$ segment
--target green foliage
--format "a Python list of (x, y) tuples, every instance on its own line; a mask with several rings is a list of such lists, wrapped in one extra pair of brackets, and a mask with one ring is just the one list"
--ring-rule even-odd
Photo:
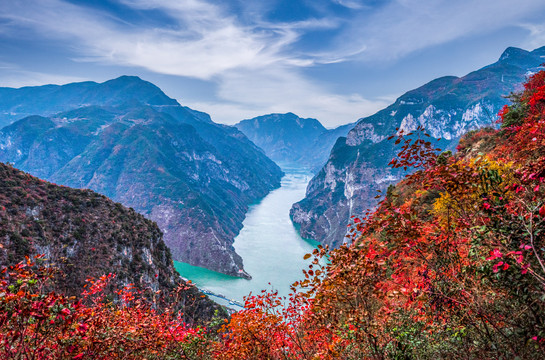
[(508, 97), (511, 100), (512, 104), (509, 108), (509, 111), (503, 115), (503, 120), (501, 124), (502, 129), (510, 128), (516, 126), (520, 126), (523, 122), (526, 116), (528, 111), (528, 107), (527, 103), (521, 101), (521, 94), (513, 93)]

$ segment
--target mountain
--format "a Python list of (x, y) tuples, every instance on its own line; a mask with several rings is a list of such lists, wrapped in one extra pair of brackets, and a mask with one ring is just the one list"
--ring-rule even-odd
[[(250, 277), (243, 269), (242, 260), (231, 244), (240, 230), (249, 204), (258, 200), (280, 185), (281, 170), (236, 128), (213, 123), (208, 115), (182, 106), (162, 93), (157, 87), (136, 77), (122, 77), (101, 84), (85, 82), (65, 85), (15, 89), (1, 89), (10, 96), (2, 99), (0, 111), (27, 115), (31, 110), (35, 114), (16, 121), (0, 130), (0, 161), (13, 163), (17, 167), (34, 175), (56, 183), (78, 188), (89, 188), (132, 208), (158, 224), (174, 259), (235, 276)], [(60, 108), (69, 110), (57, 112)]]
[(511, 47), (506, 49), (497, 62), (462, 77), (448, 76), (436, 79), (399, 97), (393, 104), (371, 116), (360, 119), (348, 135), (337, 140), (325, 165), (309, 183), (305, 199), (293, 205), (290, 214), (293, 221), (300, 229), (301, 235), (336, 247), (343, 243), (351, 217), (360, 215), (377, 204), (377, 190), (384, 191), (391, 185), (400, 180), (405, 172), (388, 168), (388, 163), (401, 150), (386, 138), (401, 130), (408, 132), (416, 130), (421, 125), (431, 137), (443, 139), (436, 144), (443, 149), (453, 149), (461, 135), (470, 130), (486, 126), (496, 126), (496, 114), (508, 100), (504, 97), (519, 88), (527, 76), (537, 71), (545, 56), (545, 46), (531, 52)]
[[(157, 225), (143, 216), (90, 190), (80, 190), (51, 184), (0, 162), (0, 264), (5, 267), (25, 260), (25, 256), (44, 254), (48, 262), (62, 271), (56, 278), (54, 290), (69, 296), (79, 296), (89, 276), (97, 278), (104, 274), (115, 273), (117, 283), (123, 285), (131, 283), (141, 289), (150, 288), (156, 291), (171, 291), (179, 284), (185, 284), (174, 268), (170, 252), (163, 241), (161, 232)], [(193, 304), (183, 310), (185, 315), (191, 321), (210, 319), (219, 307), (192, 286), (185, 293), (186, 304)]]
[(248, 358), (259, 359), (454, 359), (537, 359), (536, 354), (545, 354), (545, 267), (543, 262), (545, 250), (545, 105), (545, 71), (539, 71), (527, 80), (522, 91), (511, 97), (512, 104), (503, 108), (498, 117), (500, 129), (487, 128), (470, 131), (461, 138), (456, 153), (424, 151), (430, 145), (418, 143), (397, 159), (408, 166), (419, 165), (418, 169), (390, 188), (380, 204), (353, 227), (351, 244), (334, 249), (318, 248), (307, 256), (312, 259), (301, 280), (294, 283), (294, 294), (284, 306), (290, 311), (277, 311), (273, 322), (270, 315), (284, 299), (273, 291), (249, 298), (247, 307), (233, 316), (227, 327), (229, 335), (220, 352), (224, 359)]
[(344, 125), (334, 129), (326, 129), (318, 120), (309, 118), (301, 118), (291, 112), (284, 114), (272, 114), (260, 116), (252, 119), (244, 120), (234, 126), (241, 131), (253, 142), (258, 146), (263, 149), (267, 156), (276, 162), (293, 163), (308, 167), (312, 170), (319, 170), (326, 161), (333, 145), (338, 137), (345, 136), (354, 124)]
[(133, 100), (146, 104), (164, 107), (168, 106), (179, 107), (177, 101), (166, 96), (157, 86), (133, 76), (123, 76), (103, 83), (90, 82), (71, 83), (64, 85), (49, 85), (33, 87), (13, 88), (0, 88), (0, 126), (2, 127), (16, 120), (32, 115), (41, 115), (46, 116), (73, 109), (92, 105), (115, 106), (123, 104), (129, 100)]

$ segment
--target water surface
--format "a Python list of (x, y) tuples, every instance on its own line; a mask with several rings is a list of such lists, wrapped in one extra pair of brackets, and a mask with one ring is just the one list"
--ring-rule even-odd
[[(234, 241), (235, 250), (243, 259), (245, 270), (253, 276), (251, 280), (236, 278), (179, 262), (175, 262), (175, 266), (182, 276), (193, 281), (199, 288), (222, 294), (227, 298), (243, 302), (243, 297), (251, 293), (260, 293), (262, 289), (277, 289), (281, 295), (287, 295), (289, 291), (289, 286), (294, 282), (303, 278), (302, 270), (307, 268), (310, 260), (303, 260), (303, 256), (313, 250), (317, 243), (301, 238), (289, 218), (289, 211), (293, 203), (302, 199), (305, 194), (306, 187), (312, 176), (307, 170), (288, 166), (281, 166), (286, 175), (282, 178), (281, 187), (271, 192), (259, 203), (251, 206), (243, 223), (243, 228)], [(219, 299), (213, 296), (214, 301)]]

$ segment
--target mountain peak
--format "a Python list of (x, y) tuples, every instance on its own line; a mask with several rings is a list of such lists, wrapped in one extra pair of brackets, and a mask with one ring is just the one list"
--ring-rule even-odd
[(273, 113), (241, 121), (235, 126), (266, 153), (271, 159), (284, 163), (290, 163), (297, 164), (314, 169), (322, 166), (338, 136), (345, 136), (350, 127), (344, 127), (328, 130), (316, 119), (310, 118), (302, 118), (291, 112), (286, 113)]
[(121, 75), (119, 77), (105, 81), (99, 85), (103, 86), (107, 85), (112, 86), (128, 86), (135, 85), (142, 86), (151, 87), (159, 89), (159, 88), (149, 82), (144, 80), (137, 76), (131, 75)]
[(502, 54), (499, 59), (499, 61), (501, 61), (506, 60), (506, 59), (515, 57), (528, 55), (530, 53), (527, 51), (519, 48), (513, 47), (508, 47)]
[(133, 75), (122, 75), (114, 79), (109, 80), (107, 80), (112, 82), (116, 81), (127, 82), (131, 82), (136, 81), (134, 82), (141, 81), (145, 81), (140, 78), (140, 77)]
[(125, 102), (131, 99), (135, 99), (143, 103), (151, 105), (178, 105), (177, 101), (169, 97), (158, 87), (150, 82), (143, 80), (137, 76), (132, 76), (124, 75), (117, 78), (100, 83), (99, 87), (102, 91), (106, 90), (114, 95), (124, 98), (121, 102)]

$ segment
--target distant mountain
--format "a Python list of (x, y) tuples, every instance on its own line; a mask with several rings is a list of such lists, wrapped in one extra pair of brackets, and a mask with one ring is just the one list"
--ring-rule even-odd
[[(97, 278), (105, 274), (116, 273), (115, 281), (121, 286), (132, 283), (139, 288), (166, 291), (173, 290), (177, 284), (184, 283), (174, 268), (170, 252), (163, 241), (161, 232), (156, 224), (141, 215), (90, 190), (79, 190), (55, 185), (41, 180), (0, 162), (0, 266), (13, 265), (24, 260), (26, 256), (45, 254), (46, 260), (61, 270), (56, 279), (53, 289), (69, 296), (79, 296), (89, 276)], [(218, 306), (193, 287), (186, 291), (186, 304), (192, 304), (183, 310), (188, 321), (211, 319)]]
[(91, 105), (116, 106), (126, 103), (130, 99), (147, 105), (179, 107), (177, 101), (166, 96), (157, 86), (133, 76), (123, 76), (103, 83), (90, 82), (83, 82), (64, 85), (49, 85), (33, 87), (13, 88), (0, 88), (0, 128), (16, 120), (32, 115), (38, 115), (49, 116), (60, 112)]
[(338, 137), (345, 136), (354, 124), (345, 125), (331, 130), (326, 129), (318, 120), (310, 118), (301, 118), (291, 112), (284, 114), (272, 114), (260, 116), (252, 119), (244, 120), (234, 125), (258, 146), (264, 150), (268, 157), (277, 162), (294, 163), (308, 167), (312, 170), (319, 170), (326, 161), (333, 145)]
[(495, 126), (498, 111), (508, 102), (505, 96), (521, 88), (521, 84), (529, 74), (535, 73), (545, 60), (545, 46), (530, 52), (512, 47), (506, 49), (497, 62), (460, 78), (451, 76), (436, 79), (419, 88), (409, 91), (397, 99), (393, 104), (371, 116), (360, 119), (346, 137), (338, 139), (326, 164), (308, 185), (305, 199), (293, 205), (290, 214), (294, 223), (300, 226), (301, 235), (335, 246), (342, 244), (351, 215), (359, 216), (367, 209), (373, 208), (377, 203), (376, 190), (383, 190), (400, 180), (404, 173), (390, 169), (387, 165), (400, 149), (387, 140), (388, 136), (396, 134), (397, 128), (407, 131), (413, 131), (421, 124), (431, 136), (443, 140), (437, 145), (443, 149), (452, 149), (463, 134), (470, 130), (485, 126)]
[[(157, 222), (175, 259), (235, 276), (248, 277), (243, 269), (242, 260), (232, 246), (233, 240), (240, 230), (249, 204), (258, 200), (280, 184), (281, 170), (237, 129), (213, 123), (208, 115), (182, 106), (162, 93), (157, 87), (136, 77), (122, 77), (102, 84), (86, 83), (18, 89), (1, 89), (10, 95), (11, 102), (2, 96), (0, 112), (33, 111), (35, 115), (23, 118), (0, 130), (0, 161), (13, 163), (16, 167), (53, 182), (77, 188), (89, 188), (133, 208), (138, 212)], [(33, 103), (35, 94), (41, 106)], [(54, 113), (62, 107), (70, 110)], [(49, 92), (52, 100), (46, 101)]]

